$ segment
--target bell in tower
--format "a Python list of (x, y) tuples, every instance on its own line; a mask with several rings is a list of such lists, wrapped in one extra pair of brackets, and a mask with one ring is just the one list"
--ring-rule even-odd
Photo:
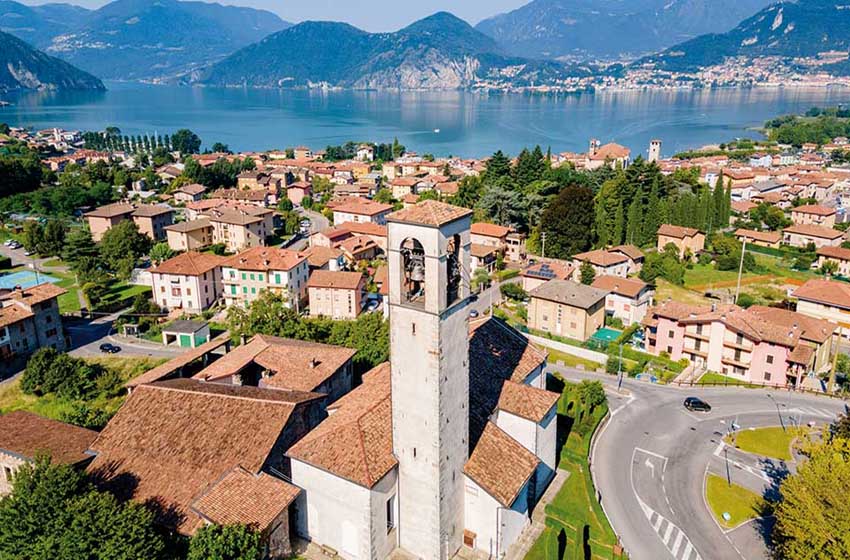
[(424, 298), (425, 266), (425, 253), (421, 244), (415, 239), (409, 238), (404, 241), (400, 249), (403, 261), (403, 292), (404, 302), (411, 303), (423, 302)]

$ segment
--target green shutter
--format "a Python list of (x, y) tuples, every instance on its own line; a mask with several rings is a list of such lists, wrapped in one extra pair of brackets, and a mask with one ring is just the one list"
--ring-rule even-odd
[(277, 284), (281, 284), (281, 279), (280, 274), (275, 274), (275, 283)]
[(232, 285), (231, 288), (231, 293), (232, 295), (236, 295), (237, 293), (237, 287), (234, 285)]

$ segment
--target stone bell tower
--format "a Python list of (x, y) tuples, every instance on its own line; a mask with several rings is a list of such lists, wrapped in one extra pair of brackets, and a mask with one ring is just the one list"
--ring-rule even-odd
[(390, 307), (393, 446), (399, 465), (398, 478), (399, 546), (409, 553), (426, 560), (446, 560), (461, 547), (464, 528), (464, 494), (463, 469), (468, 457), (468, 405), (469, 379), (468, 314), (471, 211), (435, 201), (426, 201), (388, 215), (389, 303)]

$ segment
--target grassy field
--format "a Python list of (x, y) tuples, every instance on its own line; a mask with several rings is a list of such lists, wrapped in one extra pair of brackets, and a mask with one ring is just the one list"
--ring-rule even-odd
[[(558, 405), (559, 425), (563, 424), (568, 434), (561, 450), (559, 468), (569, 471), (570, 475), (551, 503), (546, 506), (546, 528), (526, 556), (525, 560), (553, 560), (585, 558), (584, 551), (583, 535), (586, 529), (589, 536), (587, 545), (593, 558), (621, 558), (614, 555), (614, 547), (617, 543), (617, 538), (597, 500), (587, 460), (592, 434), (607, 412), (607, 403), (589, 411), (585, 410), (578, 397), (577, 385), (567, 384), (564, 388)], [(559, 559), (560, 545), (565, 547), (564, 553)]]
[(701, 376), (697, 383), (698, 384), (703, 384), (710, 385), (717, 384), (741, 386), (754, 387), (754, 385), (720, 374), (713, 372), (708, 372)]
[[(25, 410), (46, 417), (58, 420), (65, 414), (71, 412), (74, 406), (74, 402), (59, 397), (53, 394), (48, 394), (40, 397), (24, 394), (20, 387), (20, 378), (0, 385), (0, 413), (6, 413), (17, 410)], [(87, 359), (87, 361), (100, 364), (118, 373), (122, 381), (127, 381), (167, 361), (159, 358), (134, 358), (98, 357)], [(126, 395), (122, 394), (112, 398), (101, 395), (88, 402), (90, 406), (113, 413), (118, 410)]]
[[(706, 479), (705, 493), (707, 502), (716, 520), (725, 528), (734, 528), (745, 522), (765, 515), (768, 505), (765, 499), (756, 493), (734, 483), (730, 485), (726, 479), (720, 476), (709, 473)], [(729, 513), (729, 520), (724, 519), (723, 513)]]
[(787, 461), (792, 459), (791, 446), (792, 440), (800, 434), (798, 430), (789, 427), (784, 430), (780, 427), (766, 427), (748, 430), (743, 430), (725, 438), (726, 442), (743, 451), (758, 455)]
[(578, 357), (555, 350), (543, 348), (549, 355), (548, 361), (551, 365), (559, 361), (563, 362), (566, 367), (578, 367), (580, 364), (586, 371), (594, 371), (598, 368), (604, 368), (605, 364), (600, 363)]
[(702, 293), (683, 287), (675, 285), (663, 279), (657, 279), (656, 294), (655, 300), (658, 302), (664, 302), (670, 299), (686, 303), (697, 305), (710, 305), (711, 300), (703, 296)]

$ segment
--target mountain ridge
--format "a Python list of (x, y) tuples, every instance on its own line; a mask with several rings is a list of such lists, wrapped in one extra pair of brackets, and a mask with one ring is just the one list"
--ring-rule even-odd
[(97, 78), (61, 60), (36, 49), (22, 40), (10, 34), (0, 31), (0, 91), (5, 92), (22, 89), (50, 90), (69, 89), (105, 90), (103, 83)]

